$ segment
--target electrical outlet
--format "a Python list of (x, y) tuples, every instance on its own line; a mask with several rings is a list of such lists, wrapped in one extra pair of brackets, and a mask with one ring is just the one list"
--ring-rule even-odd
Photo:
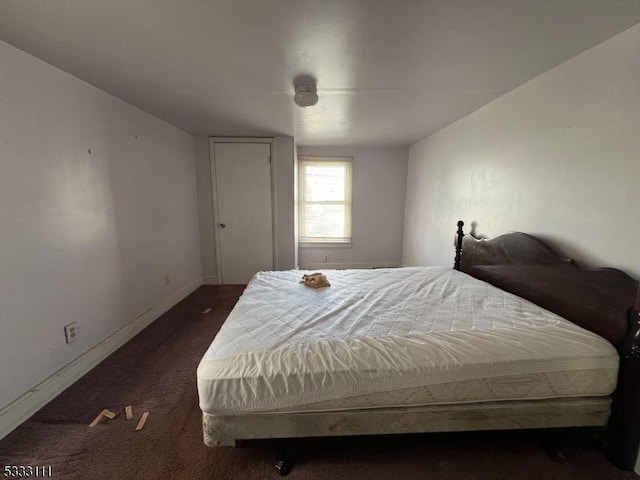
[(324, 257), (324, 261), (325, 263), (329, 262), (329, 255), (325, 255)]
[(68, 344), (72, 343), (76, 340), (77, 336), (77, 329), (76, 322), (72, 322), (64, 327), (64, 331), (66, 343)]
[(171, 278), (169, 274), (165, 274), (164, 277), (164, 284), (166, 285), (170, 285), (171, 281)]

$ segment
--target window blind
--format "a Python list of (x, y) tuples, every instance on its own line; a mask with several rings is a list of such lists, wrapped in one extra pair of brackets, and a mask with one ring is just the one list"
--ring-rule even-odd
[(352, 158), (332, 158), (300, 157), (299, 169), (300, 183), (299, 196), (300, 200), (299, 217), (300, 242), (312, 243), (351, 243), (351, 202)]

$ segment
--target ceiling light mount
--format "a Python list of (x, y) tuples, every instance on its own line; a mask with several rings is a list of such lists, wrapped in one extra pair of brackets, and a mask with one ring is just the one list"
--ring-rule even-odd
[(300, 85), (295, 85), (295, 91), (294, 100), (297, 105), (304, 108), (316, 105), (318, 101), (317, 88), (314, 84), (302, 84)]

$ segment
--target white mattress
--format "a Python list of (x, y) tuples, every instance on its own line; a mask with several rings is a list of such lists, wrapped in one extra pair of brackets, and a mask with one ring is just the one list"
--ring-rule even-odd
[(413, 267), (396, 269), (326, 271), (331, 287), (315, 290), (300, 284), (301, 271), (261, 272), (254, 277), (202, 359), (197, 374), (201, 410), (209, 415), (232, 415), (275, 411), (324, 410), (405, 405), (408, 395), (415, 404), (444, 403), (608, 395), (614, 390), (619, 358), (613, 346), (604, 339), (529, 302), (455, 270), (438, 267)]

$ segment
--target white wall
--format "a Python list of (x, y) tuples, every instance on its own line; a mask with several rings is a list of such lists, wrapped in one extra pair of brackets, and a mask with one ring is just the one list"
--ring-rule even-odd
[[(0, 409), (121, 328), (188, 287), (200, 284), (201, 269), (192, 137), (7, 44), (0, 43)], [(65, 345), (63, 325), (77, 321), (79, 335), (75, 343)], [(171, 284), (165, 287), (164, 274), (171, 275)]]
[(408, 152), (407, 147), (298, 147), (298, 155), (323, 156), (350, 156), (354, 158), (353, 168), (352, 241), (351, 247), (299, 247), (299, 261), (301, 268), (315, 269), (324, 267), (329, 268), (349, 268), (387, 266), (399, 266), (401, 262)]
[[(275, 205), (275, 214), (277, 261), (274, 265), (274, 269), (278, 270), (293, 269), (296, 265), (294, 200), (295, 156), (294, 139), (290, 137), (274, 137)], [(194, 142), (197, 184), (198, 208), (200, 224), (200, 234), (202, 253), (201, 262), (204, 282), (208, 284), (217, 284), (216, 258), (212, 193), (211, 168), (209, 146), (209, 137), (203, 136), (195, 136)]]
[(198, 208), (200, 231), (201, 257), (201, 265), (203, 277), (204, 284), (217, 284), (216, 255), (212, 193), (211, 169), (209, 149), (209, 137), (205, 136), (195, 136), (193, 139), (197, 188)]
[(640, 251), (637, 244), (640, 233), (639, 179), (640, 175), (640, 26), (636, 26), (533, 79), (481, 109), (411, 147), (407, 183), (406, 219), (404, 233), (403, 263), (407, 265), (424, 264), (453, 265), (453, 238), (456, 221), (477, 222), (476, 233), (491, 236), (510, 230), (522, 231), (542, 236), (563, 252), (591, 265), (617, 266), (640, 278)]
[(277, 262), (275, 266), (277, 270), (294, 269), (296, 265), (295, 210), (295, 165), (296, 159), (294, 138), (290, 137), (275, 137), (274, 147), (275, 151), (275, 198)]

